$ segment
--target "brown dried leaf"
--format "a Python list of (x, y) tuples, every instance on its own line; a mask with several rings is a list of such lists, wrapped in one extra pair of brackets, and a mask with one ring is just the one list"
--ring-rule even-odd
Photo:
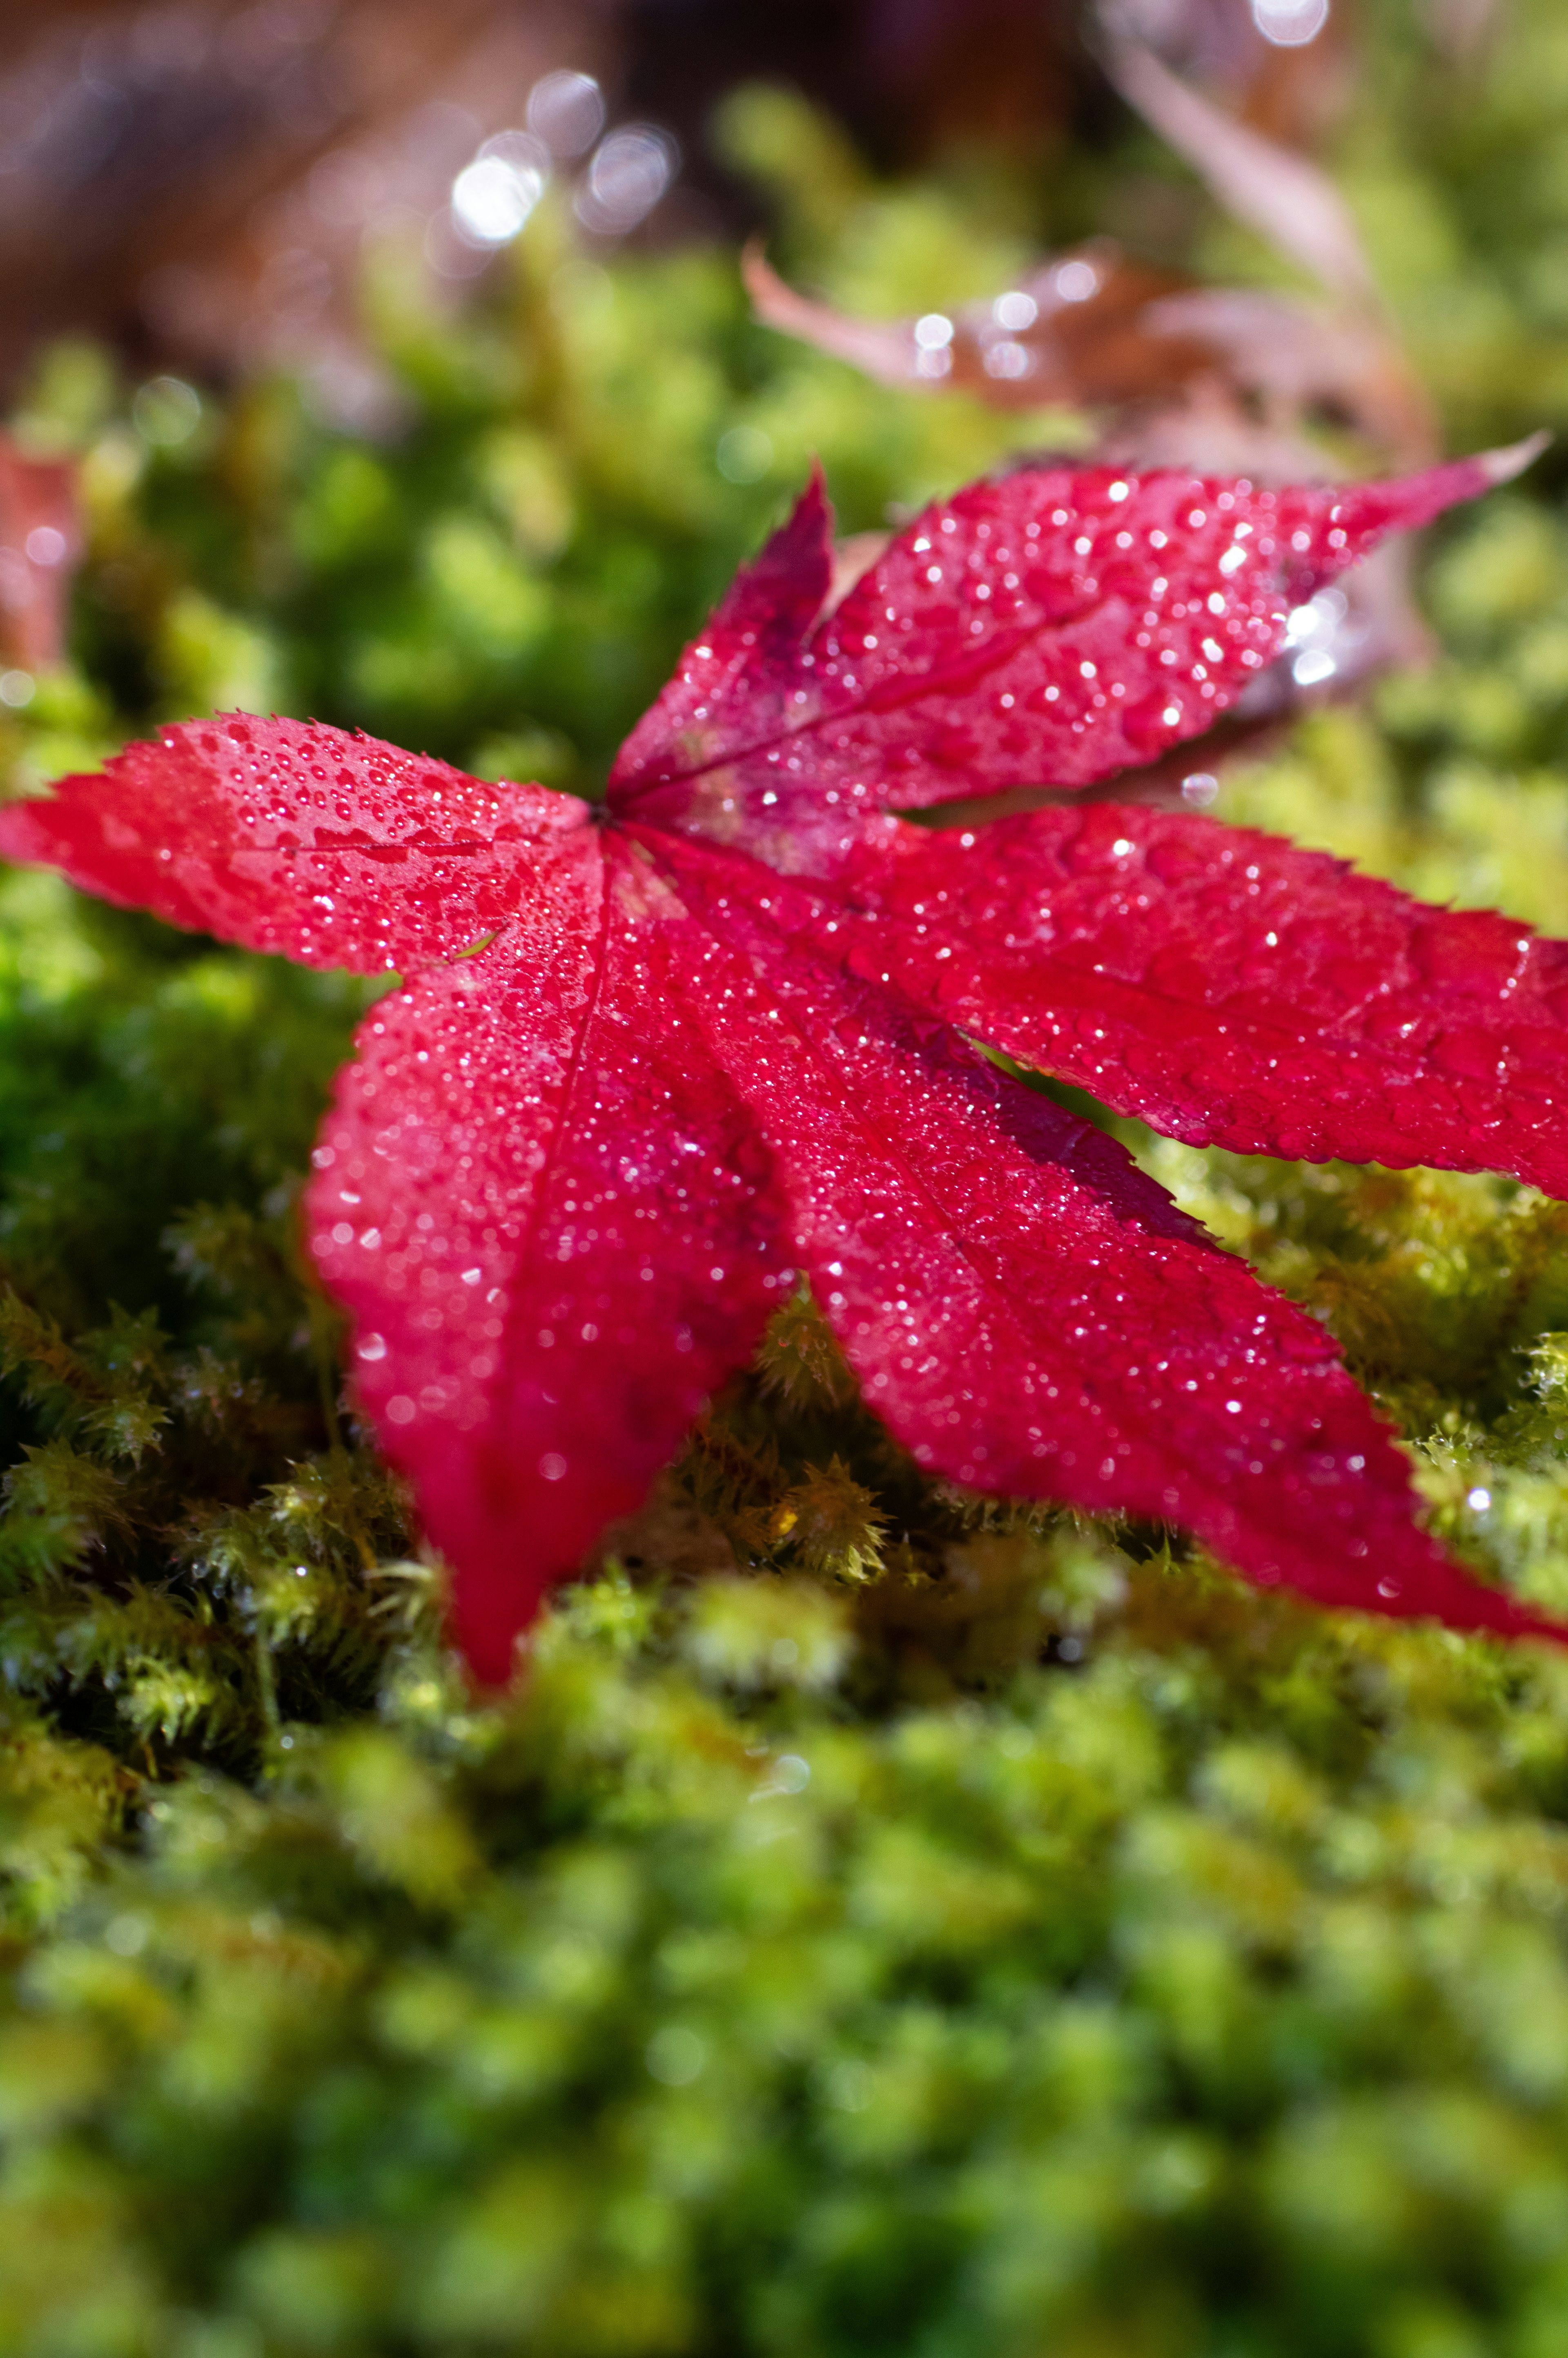
[(952, 335), (941, 342), (922, 342), (916, 320), (860, 321), (800, 294), (780, 278), (755, 245), (743, 256), (743, 276), (759, 319), (860, 368), (883, 383), (925, 390), (968, 390), (1000, 407), (1102, 406), (1165, 392), (1220, 361), (1220, 348), (1180, 330), (1150, 331), (1141, 324), (1153, 299), (1187, 287), (1187, 280), (1129, 262), (1108, 240), (1056, 255), (993, 301), (961, 307), (946, 324)]

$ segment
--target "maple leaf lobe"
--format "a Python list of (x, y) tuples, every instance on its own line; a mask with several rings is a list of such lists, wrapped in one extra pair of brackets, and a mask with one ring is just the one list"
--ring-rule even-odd
[[(1412, 527), (1487, 486), (1489, 461), (1467, 460), (1392, 484), (1273, 491), (1169, 471), (1135, 476), (1111, 469), (1030, 468), (977, 483), (925, 511), (821, 619), (806, 611), (812, 533), (822, 535), (816, 573), (826, 566), (831, 518), (816, 484), (753, 569), (744, 629), (721, 607), (619, 756), (609, 784), (611, 807), (719, 842), (738, 842), (783, 869), (831, 864), (850, 838), (845, 822), (861, 811), (903, 809), (1033, 784), (1079, 789), (1152, 760), (1210, 726), (1282, 649), (1289, 611), (1392, 530)], [(755, 590), (778, 574), (790, 581), (775, 631), (758, 634)]]
[(134, 744), (94, 775), (64, 778), (47, 796), (0, 811), (0, 856), (58, 864), (76, 884), (122, 905), (147, 909), (169, 922), (318, 967), (408, 972), (457, 954), (509, 917), (547, 848), (583, 827), (587, 806), (535, 785), (488, 785), (440, 762), (323, 724), (237, 714), (164, 728), (156, 743)]
[(427, 972), (367, 1016), (322, 1130), (306, 1208), (312, 1252), (325, 1282), (353, 1314), (356, 1384), (392, 1462), (415, 1482), (427, 1528), (460, 1572), (455, 1605), (460, 1639), (481, 1677), (504, 1680), (514, 1640), (547, 1587), (574, 1571), (604, 1524), (637, 1506), (711, 1390), (751, 1355), (794, 1273), (771, 1167), (742, 1100), (695, 1040), (683, 1006), (704, 950), (686, 915), (623, 844), (583, 829), (550, 880), (489, 946), (469, 959)]
[(1313, 1161), (1346, 1159), (1508, 1171), (1568, 1196), (1568, 948), (1495, 913), (1437, 911), (1325, 855), (1191, 813), (1094, 802), (1059, 806), (966, 830), (869, 827), (833, 880), (815, 882), (822, 910), (855, 971), (882, 975), (964, 1029), (1189, 1143)]

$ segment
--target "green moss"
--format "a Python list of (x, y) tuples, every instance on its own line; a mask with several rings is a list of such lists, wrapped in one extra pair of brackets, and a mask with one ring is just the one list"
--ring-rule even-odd
[[(0, 2312), (16, 2349), (1036, 2350), (1040, 2347), (1384, 2349), (1420, 2309), (1522, 2340), (1553, 2314), (1568, 2184), (1559, 2122), (1565, 2084), (1568, 1693), (1561, 1661), (1390, 1628), (1328, 1624), (1163, 1563), (1129, 1566), (1076, 1669), (1018, 1668), (992, 1698), (867, 1715), (851, 1666), (879, 1641), (823, 1595), (762, 1580), (655, 1594), (611, 1574), (563, 1605), (542, 1629), (526, 1693), (506, 1707), (464, 1709), (425, 1625), (389, 1644), (374, 1719), (282, 1726), (258, 1784), (195, 1772), (145, 1801), (137, 1852), (53, 1899), (54, 1932), (21, 1946), (0, 2041), (5, 2142)], [(59, 1792), (27, 1782), (22, 1753), (12, 1820), (39, 1862), (59, 1852)], [(1051, 1623), (1049, 1549), (1033, 1566), (1037, 1629)]]
[[(926, 1483), (869, 1416), (811, 1303), (795, 1301), (647, 1507), (540, 1626), (519, 1693), (477, 1704), (440, 1640), (441, 1580), (341, 1395), (335, 1318), (301, 1264), (292, 1209), (317, 1114), (367, 989), (181, 937), (17, 872), (0, 899), (0, 2348), (31, 2358), (466, 2358), (483, 2352), (959, 2358), (1554, 2358), (1568, 2282), (1568, 1668), (1560, 1655), (1302, 1609), (1248, 1591), (1159, 1530), (1087, 1525)], [(80, 453), (90, 535), (67, 666), (0, 725), (0, 762), (23, 791), (178, 709), (277, 698), (508, 774), (589, 791), (680, 642), (821, 449), (846, 529), (868, 528), (1061, 425), (883, 392), (747, 324), (731, 257), (708, 251), (587, 264), (546, 207), (470, 318), (437, 314), (395, 251), (370, 257), (364, 305), (386, 367), (385, 429), (356, 437), (282, 383), (212, 401), (126, 384), (79, 346), (45, 357), (20, 423), (35, 447)], [(1485, 1574), (1568, 1612), (1568, 1214), (1508, 1182), (1204, 1155), (1122, 1126), (1147, 1164), (1223, 1238), (1327, 1320), (1407, 1439), (1433, 1524)], [(1284, 828), (1436, 899), (1497, 905), (1568, 933), (1568, 546), (1550, 460), (1539, 479), (1448, 527), (1426, 578), (1443, 656), (1229, 782), (1219, 815)], [(1532, 427), (1564, 399), (1557, 16), (1532, 0), (1467, 68), (1442, 69), (1404, 0), (1376, 14), (1343, 163), (1457, 441)], [(881, 183), (791, 99), (752, 92), (728, 111), (728, 149), (774, 189), (790, 267), (875, 311), (955, 299), (1009, 273), (1032, 235), (1079, 231), (1180, 180), (1147, 145), (1058, 157), (1047, 181)]]

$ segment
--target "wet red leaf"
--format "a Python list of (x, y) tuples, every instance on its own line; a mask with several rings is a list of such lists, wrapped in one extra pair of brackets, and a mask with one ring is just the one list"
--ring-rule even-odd
[(711, 1388), (751, 1355), (770, 1310), (804, 1273), (878, 1412), (925, 1467), (967, 1484), (1184, 1524), (1249, 1575), (1338, 1605), (1439, 1616), (1457, 1627), (1568, 1634), (1473, 1580), (1417, 1527), (1405, 1464), (1320, 1325), (1259, 1284), (1099, 1132), (994, 1067), (975, 1039), (1071, 1078), (1176, 1136), (1272, 1152), (1509, 1169), (1568, 1194), (1559, 1107), (1568, 1087), (1568, 951), (1498, 917), (1437, 912), (1284, 843), (1128, 803), (1065, 804), (944, 834), (909, 824), (899, 810), (1033, 783), (1081, 787), (1194, 735), (1279, 651), (1289, 610), (1379, 539), (1498, 479), (1509, 462), (1482, 460), (1393, 484), (1264, 493), (1241, 481), (1034, 469), (973, 488), (916, 519), (833, 605), (830, 516), (819, 484), (733, 590), (622, 753), (604, 812), (531, 786), (493, 786), (338, 730), (279, 719), (191, 722), (0, 817), (0, 853), (57, 864), (85, 888), (260, 949), (412, 978), (368, 1017), (319, 1138), (306, 1215), (317, 1265), (352, 1316), (359, 1395), (456, 1570), (459, 1632), (478, 1673), (499, 1680), (545, 1588), (574, 1569), (605, 1522), (633, 1506)]

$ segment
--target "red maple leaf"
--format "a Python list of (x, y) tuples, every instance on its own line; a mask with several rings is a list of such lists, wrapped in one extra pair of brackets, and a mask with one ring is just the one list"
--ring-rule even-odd
[(1280, 650), (1288, 609), (1391, 528), (1417, 525), (1502, 471), (1474, 460), (1397, 484), (1264, 493), (1245, 483), (1037, 468), (979, 485), (924, 514), (830, 611), (830, 516), (818, 484), (737, 584), (620, 756), (603, 810), (530, 785), (487, 786), (440, 763), (324, 726), (240, 717), (187, 724), (0, 817), (0, 854), (55, 863), (92, 891), (260, 950), (411, 979), (367, 1017), (317, 1145), (307, 1220), (318, 1268), (352, 1315), (359, 1395), (456, 1571), (459, 1633), (478, 1672), (499, 1680), (539, 1598), (670, 1457), (704, 1396), (752, 1354), (768, 1314), (805, 1273), (876, 1409), (924, 1467), (967, 1484), (1181, 1523), (1253, 1578), (1325, 1600), (1513, 1632), (1553, 1627), (1471, 1578), (1415, 1525), (1406, 1465), (1317, 1323), (1259, 1284), (1102, 1134), (997, 1069), (975, 1040), (1049, 1069), (1181, 1139), (1273, 1154), (1503, 1169), (1567, 1194), (1568, 950), (1497, 915), (1440, 913), (1286, 843), (1186, 814), (1096, 801), (938, 833), (892, 813), (1030, 782), (1084, 787), (1199, 732)]

